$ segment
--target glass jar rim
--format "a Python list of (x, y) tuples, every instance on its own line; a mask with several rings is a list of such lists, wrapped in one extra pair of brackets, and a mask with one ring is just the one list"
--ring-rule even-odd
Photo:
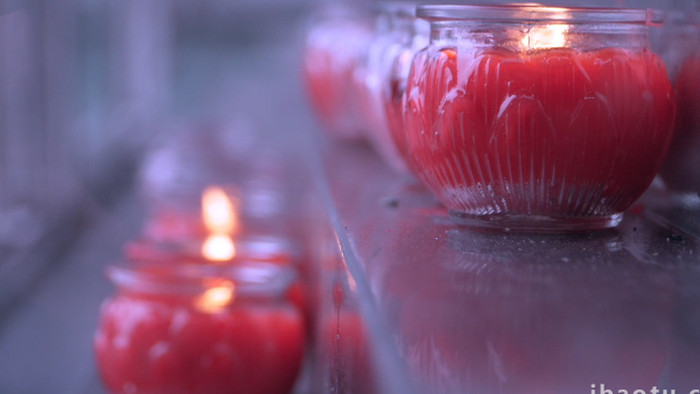
[(139, 293), (172, 296), (197, 296), (215, 287), (227, 287), (234, 290), (237, 298), (274, 297), (283, 295), (296, 278), (296, 273), (292, 268), (269, 263), (241, 263), (230, 265), (221, 265), (146, 263), (115, 264), (107, 267), (106, 272), (107, 277), (117, 288), (129, 290)]
[[(148, 238), (138, 238), (126, 244), (124, 252), (128, 261), (139, 263), (151, 263), (155, 261), (167, 261), (171, 263), (190, 262), (195, 261), (210, 264), (216, 263), (204, 257), (202, 253), (203, 239), (194, 239), (190, 242), (153, 240)], [(232, 239), (235, 249), (235, 254), (224, 262), (267, 262), (274, 261), (295, 265), (302, 259), (303, 255), (298, 244), (284, 237), (256, 235)]]
[(302, 257), (302, 253), (298, 244), (289, 239), (282, 237), (263, 235), (255, 235), (253, 236), (239, 237), (237, 244), (239, 246), (239, 252), (243, 259), (257, 260), (258, 259), (273, 258), (278, 259), (283, 258), (294, 262)]
[(554, 23), (583, 24), (590, 23), (639, 24), (653, 26), (661, 24), (664, 19), (664, 12), (653, 9), (574, 7), (557, 7), (545, 6), (534, 3), (524, 3), (522, 4), (487, 5), (421, 5), (417, 7), (416, 13), (417, 17), (431, 21), (479, 21), (502, 22), (537, 23)]

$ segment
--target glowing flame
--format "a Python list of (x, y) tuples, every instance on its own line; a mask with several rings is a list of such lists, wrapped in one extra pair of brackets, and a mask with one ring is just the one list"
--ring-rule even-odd
[(235, 287), (233, 283), (227, 281), (214, 287), (208, 289), (197, 298), (196, 305), (199, 310), (209, 313), (217, 313), (232, 303), (235, 297)]
[(239, 221), (237, 214), (236, 206), (224, 189), (216, 186), (206, 188), (202, 196), (202, 218), (205, 226), (210, 234), (202, 245), (201, 253), (207, 260), (221, 262), (230, 260), (235, 257), (236, 251), (232, 236), (238, 231)]
[(567, 42), (566, 38), (566, 34), (569, 30), (569, 26), (564, 24), (551, 24), (553, 25), (539, 26), (535, 26), (522, 38), (521, 43), (523, 47), (529, 50), (565, 47)]
[[(555, 23), (542, 26), (535, 26), (530, 29), (521, 40), (521, 44), (525, 49), (530, 50), (565, 47), (567, 43), (566, 34), (569, 30), (570, 26), (563, 23)], [(540, 12), (546, 14), (549, 19), (565, 21), (570, 19), (570, 11), (564, 8), (552, 7), (542, 7), (535, 3), (520, 4), (522, 5), (531, 6), (534, 12)]]
[(216, 234), (234, 234), (238, 229), (239, 222), (236, 209), (232, 200), (222, 188), (216, 186), (212, 186), (205, 189), (202, 198), (202, 212), (204, 224), (209, 232)]
[(236, 252), (235, 245), (231, 237), (225, 234), (213, 234), (208, 237), (202, 245), (201, 254), (207, 259), (211, 261), (227, 261), (235, 257)]

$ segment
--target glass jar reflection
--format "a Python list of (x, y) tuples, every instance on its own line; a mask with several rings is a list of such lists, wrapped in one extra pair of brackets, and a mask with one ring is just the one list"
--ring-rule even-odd
[(565, 393), (576, 387), (590, 388), (591, 383), (603, 382), (610, 387), (651, 387), (659, 381), (669, 360), (674, 304), (674, 276), (658, 267), (642, 264), (629, 254), (624, 238), (618, 233), (604, 233), (594, 236), (528, 236), (489, 234), (460, 230), (437, 231), (417, 228), (413, 236), (417, 239), (435, 239), (438, 233), (446, 235), (434, 250), (395, 251), (394, 260), (411, 262), (389, 266), (379, 291), (382, 305), (394, 305), (398, 346), (411, 374), (423, 388), (430, 392), (453, 393)]

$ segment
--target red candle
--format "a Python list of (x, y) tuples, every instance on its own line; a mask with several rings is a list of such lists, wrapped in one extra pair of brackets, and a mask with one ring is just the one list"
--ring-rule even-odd
[[(203, 253), (204, 240), (191, 239), (187, 242), (153, 242), (146, 240), (138, 240), (128, 243), (125, 249), (125, 254), (128, 261), (140, 264), (141, 263), (159, 264), (232, 265), (261, 263), (272, 264), (293, 269), (301, 274), (289, 287), (287, 294), (289, 301), (301, 311), (308, 324), (313, 320), (308, 288), (308, 273), (304, 271), (299, 252), (294, 248), (292, 244), (284, 240), (272, 237), (247, 237), (235, 239), (221, 239), (224, 253), (232, 247), (230, 254), (223, 259), (215, 260)], [(232, 242), (228, 246), (223, 243)]]
[(233, 267), (224, 270), (200, 269), (191, 266), (147, 267), (125, 269), (112, 267), (108, 274), (119, 289), (119, 294), (103, 303), (99, 327), (94, 339), (95, 350), (103, 381), (110, 391), (118, 393), (289, 393), (300, 369), (304, 345), (304, 323), (299, 311), (285, 301), (283, 295), (289, 283), (288, 273), (278, 267), (257, 264)]
[[(675, 110), (670, 84), (662, 61), (648, 49), (646, 26), (632, 23), (647, 20), (644, 12), (579, 9), (553, 9), (528, 6), (478, 7), (453, 7), (446, 11), (439, 6), (425, 6), (418, 12), (433, 23), (432, 44), (414, 59), (407, 95), (406, 136), (409, 153), (419, 177), (444, 204), (458, 216), (475, 223), (533, 230), (586, 229), (615, 226), (621, 218), (621, 213), (635, 201), (649, 185), (663, 160), (670, 140)], [(475, 22), (463, 9), (481, 11), (485, 17), (513, 18), (526, 10), (537, 20), (551, 18), (552, 24), (536, 24), (532, 21), (515, 19), (500, 25), (494, 21), (488, 34), (474, 28)], [(595, 19), (613, 21), (607, 24), (583, 23)], [(576, 21), (577, 25), (562, 24), (562, 19)]]
[(242, 228), (240, 192), (236, 189), (231, 187), (226, 188), (222, 186), (208, 186), (201, 191), (200, 203), (198, 207), (193, 199), (186, 204), (175, 206), (164, 204), (158, 205), (145, 225), (144, 232), (145, 237), (156, 242), (186, 242), (196, 238), (205, 238), (210, 235), (222, 235), (233, 236), (244, 233), (246, 229)]
[(676, 80), (676, 94), (678, 109), (678, 118), (676, 132), (667, 159), (663, 165), (661, 173), (666, 184), (673, 190), (684, 192), (691, 192), (700, 193), (700, 54), (696, 53), (684, 61)]
[(428, 42), (428, 27), (423, 20), (415, 19), (411, 31), (412, 36), (410, 44), (404, 47), (401, 52), (395, 55), (391, 67), (382, 96), (382, 105), (387, 121), (390, 144), (393, 148), (402, 167), (394, 166), (404, 171), (411, 171), (405, 132), (404, 122), (406, 91), (407, 82), (413, 57), (418, 51), (426, 46)]
[[(398, 3), (379, 4), (375, 22), (375, 34), (367, 50), (363, 67), (364, 73), (363, 83), (360, 89), (363, 113), (368, 123), (368, 136), (375, 149), (389, 166), (397, 172), (404, 173), (408, 171), (403, 154), (392, 137), (392, 127), (397, 127), (396, 120), (402, 118), (402, 109), (395, 111), (395, 92), (399, 83), (404, 89), (412, 55), (427, 44), (427, 22), (415, 18), (415, 3)], [(387, 101), (392, 105), (387, 112)]]
[(390, 133), (392, 142), (407, 171), (411, 171), (410, 164), (409, 154), (406, 140), (404, 123), (405, 107), (405, 99), (406, 79), (402, 80), (399, 75), (392, 75), (390, 82), (390, 91), (383, 103), (387, 119), (388, 128)]
[[(285, 266), (296, 266), (301, 264), (301, 256), (291, 242), (275, 237), (241, 237), (239, 238), (220, 238), (214, 239), (214, 243), (205, 248), (206, 239), (200, 238), (193, 238), (177, 242), (159, 242), (148, 239), (142, 239), (129, 242), (124, 249), (127, 259), (131, 261), (150, 262), (197, 263), (209, 264), (213, 262), (226, 263), (234, 263), (238, 261), (250, 261), (274, 263)], [(226, 259), (213, 259), (209, 253), (222, 257)], [(218, 245), (223, 250), (215, 250)], [(212, 238), (208, 238), (211, 242)]]
[(366, 126), (361, 115), (357, 75), (362, 55), (366, 49), (371, 37), (371, 29), (366, 16), (351, 9), (337, 8), (326, 10), (308, 33), (303, 64), (304, 75), (312, 106), (327, 131), (336, 137), (353, 139), (361, 137)]

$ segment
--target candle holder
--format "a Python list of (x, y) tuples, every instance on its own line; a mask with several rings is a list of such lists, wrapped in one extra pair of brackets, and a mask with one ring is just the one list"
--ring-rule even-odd
[(133, 264), (128, 267), (110, 266), (107, 272), (109, 278), (117, 287), (117, 294), (105, 301), (101, 309), (99, 327), (94, 338), (96, 357), (104, 385), (113, 393), (194, 392), (263, 393), (287, 393), (291, 391), (301, 366), (304, 346), (304, 322), (301, 312), (288, 302), (286, 295), (294, 276), (290, 270), (275, 265), (259, 263), (249, 264), (242, 263), (234, 266), (171, 264)]
[[(254, 261), (274, 264), (284, 266), (297, 266), (301, 264), (301, 253), (294, 243), (281, 238), (258, 236), (229, 238), (233, 246), (233, 251), (228, 259), (212, 261), (204, 249), (207, 238), (192, 238), (187, 240), (169, 241), (160, 241), (144, 238), (133, 240), (126, 245), (124, 252), (129, 261), (156, 263), (160, 262), (194, 264), (210, 264), (215, 262), (223, 264), (236, 263), (240, 261)], [(221, 249), (229, 250), (231, 248), (225, 247)]]
[(671, 76), (675, 89), (678, 114), (674, 136), (670, 147), (668, 156), (661, 169), (660, 174), (666, 185), (672, 191), (682, 193), (700, 193), (700, 123), (700, 12), (696, 10), (685, 10), (686, 12), (677, 11), (670, 14), (667, 19), (669, 26), (665, 28), (658, 46), (669, 67)]
[(662, 60), (649, 49), (649, 27), (660, 19), (652, 11), (623, 9), (564, 8), (513, 6), (418, 6), (417, 15), (431, 22), (431, 44), (415, 57), (407, 89), (406, 137), (410, 158), (419, 178), (451, 211), (457, 222), (469, 225), (528, 231), (578, 231), (614, 227), (621, 221), (622, 213), (648, 188), (665, 155), (671, 137), (675, 111), (672, 89)]
[(375, 33), (365, 56), (361, 103), (365, 117), (369, 121), (368, 136), (374, 148), (389, 166), (398, 173), (408, 173), (404, 144), (399, 140), (395, 140), (394, 135), (403, 131), (403, 98), (411, 60), (414, 54), (428, 44), (428, 35), (429, 27), (427, 22), (416, 18), (415, 13), (416, 4), (408, 2), (389, 2), (378, 5), (375, 21)]
[(250, 236), (233, 238), (224, 236), (212, 236), (205, 238), (192, 238), (187, 240), (169, 241), (156, 241), (146, 238), (130, 241), (123, 250), (127, 261), (139, 264), (186, 265), (211, 266), (209, 265), (230, 266), (260, 263), (264, 265), (274, 265), (293, 270), (297, 274), (289, 287), (287, 294), (288, 300), (301, 311), (309, 329), (314, 319), (310, 288), (312, 284), (308, 264), (299, 248), (293, 242), (283, 239), (274, 237)]
[(327, 132), (331, 135), (343, 139), (362, 139), (367, 124), (363, 119), (358, 98), (359, 75), (358, 70), (362, 57), (368, 46), (372, 35), (370, 19), (365, 13), (350, 7), (335, 6), (323, 9), (315, 16), (307, 33), (303, 65), (306, 87), (313, 109)]

